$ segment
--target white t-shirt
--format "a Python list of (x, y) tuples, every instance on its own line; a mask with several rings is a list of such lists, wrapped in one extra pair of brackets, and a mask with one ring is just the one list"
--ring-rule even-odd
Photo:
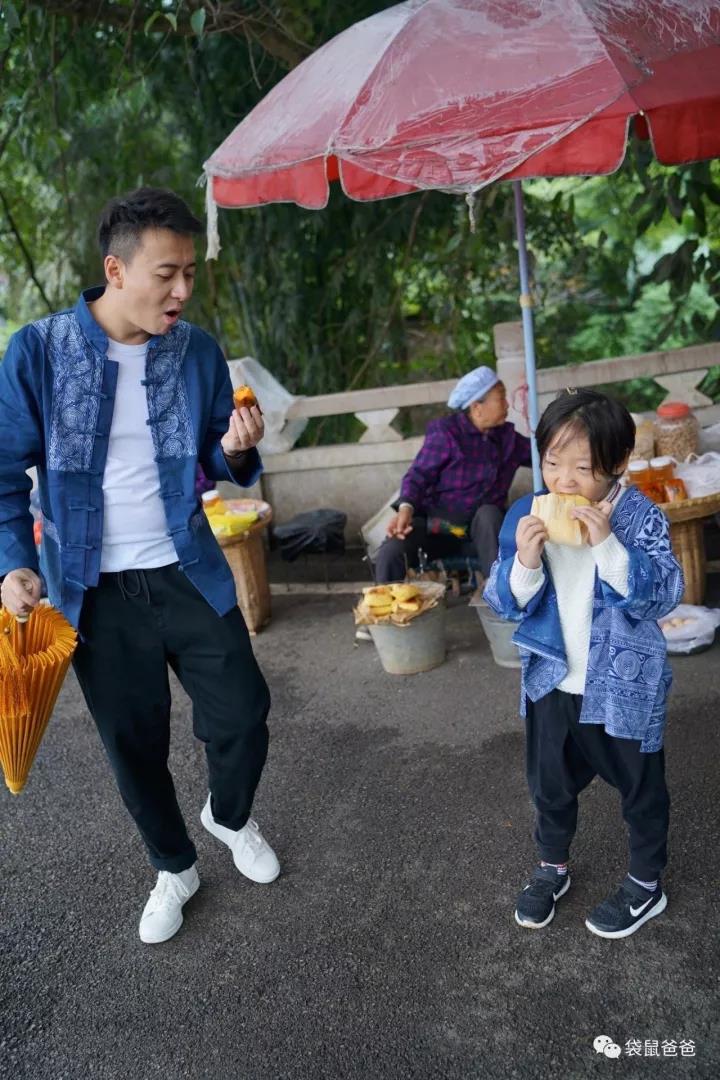
[(146, 389), (141, 383), (145, 376), (146, 345), (126, 345), (109, 339), (108, 358), (118, 363), (118, 379), (108, 446), (108, 453), (103, 482), (104, 506), (104, 519), (101, 572), (117, 572), (128, 569), (146, 569), (169, 565), (179, 560), (168, 530), (163, 501), (160, 496), (160, 481), (152, 435), (148, 420)]

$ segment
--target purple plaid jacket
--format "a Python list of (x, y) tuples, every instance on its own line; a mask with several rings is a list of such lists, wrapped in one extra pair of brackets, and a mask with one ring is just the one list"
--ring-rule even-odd
[(518, 433), (510, 422), (481, 433), (476, 429), (464, 412), (458, 411), (449, 416), (430, 422), (423, 446), (402, 481), (400, 500), (410, 502), (418, 514), (435, 514), (457, 523), (469, 523), (480, 505), (489, 504), (505, 509), (510, 486), (517, 467), (530, 465), (530, 440)]

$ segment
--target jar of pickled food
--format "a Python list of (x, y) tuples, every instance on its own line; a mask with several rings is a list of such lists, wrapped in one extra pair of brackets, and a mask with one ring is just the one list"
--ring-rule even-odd
[(661, 501), (661, 493), (654, 483), (650, 463), (644, 459), (638, 459), (629, 462), (627, 469), (628, 482), (634, 485), (644, 494), (656, 502)]
[(675, 466), (672, 458), (668, 456), (659, 456), (650, 460), (651, 483), (661, 492), (661, 502), (676, 502), (687, 498), (687, 492), (683, 481), (675, 476)]
[(202, 506), (206, 513), (216, 513), (224, 511), (224, 502), (218, 490), (214, 489), (203, 493), (202, 498)]
[(687, 488), (681, 478), (674, 477), (663, 484), (664, 496), (665, 494), (664, 502), (677, 502), (688, 498)]
[(648, 460), (644, 459), (636, 459), (630, 461), (627, 467), (627, 471), (630, 482), (637, 486), (641, 486), (650, 481), (650, 465)]
[(688, 499), (688, 491), (679, 476), (675, 476), (675, 461), (671, 457), (664, 456), (650, 459), (650, 482), (657, 493), (657, 502), (678, 502), (682, 499)]
[(658, 456), (651, 458), (649, 463), (651, 482), (655, 484), (663, 484), (667, 481), (672, 480), (674, 476), (674, 463), (672, 457), (668, 456)]
[(631, 460), (640, 460), (653, 458), (654, 452), (654, 429), (652, 420), (632, 416), (636, 424), (636, 429), (634, 446), (631, 455)]
[(699, 440), (699, 427), (697, 419), (687, 404), (678, 402), (668, 402), (658, 407), (654, 423), (656, 452), (661, 456), (668, 455), (680, 462), (685, 461), (689, 454), (697, 452)]

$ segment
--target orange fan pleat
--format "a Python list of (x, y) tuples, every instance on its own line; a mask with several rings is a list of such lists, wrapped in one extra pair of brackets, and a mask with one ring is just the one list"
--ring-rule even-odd
[(76, 632), (60, 612), (47, 605), (41, 605), (33, 611), (26, 624), (18, 624), (7, 611), (0, 611), (0, 760), (8, 789), (18, 795), (25, 784), (76, 646)]

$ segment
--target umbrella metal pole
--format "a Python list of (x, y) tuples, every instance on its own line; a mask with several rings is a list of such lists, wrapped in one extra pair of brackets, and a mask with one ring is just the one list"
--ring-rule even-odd
[(523, 330), (526, 378), (528, 393), (528, 418), (530, 430), (533, 480), (533, 487), (535, 491), (541, 490), (543, 483), (539, 457), (535, 436), (539, 415), (536, 376), (536, 363), (534, 329), (529, 279), (524, 210), (521, 181), (513, 181), (519, 271), (521, 291), (520, 300)]

